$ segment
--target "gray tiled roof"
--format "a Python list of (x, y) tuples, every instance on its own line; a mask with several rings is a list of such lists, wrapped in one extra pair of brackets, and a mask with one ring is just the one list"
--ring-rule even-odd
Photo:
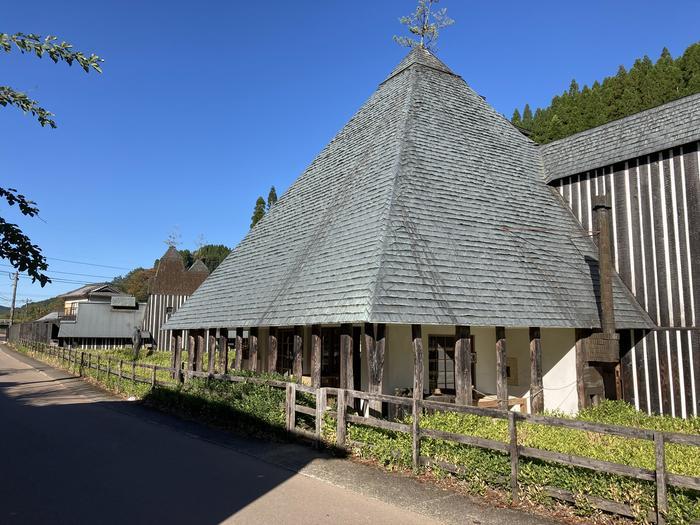
[(564, 177), (581, 173), (681, 145), (700, 140), (700, 94), (696, 94), (609, 123), (542, 146), (547, 182)]
[[(365, 322), (564, 327), (599, 327), (595, 293), (597, 287), (593, 246), (554, 192), (543, 183), (543, 167), (537, 147), (427, 51), (415, 48), (264, 217), (169, 321), (165, 328), (195, 328), (269, 326), (318, 323)], [(616, 317), (621, 327), (649, 327), (652, 323), (616, 277), (615, 284)]]

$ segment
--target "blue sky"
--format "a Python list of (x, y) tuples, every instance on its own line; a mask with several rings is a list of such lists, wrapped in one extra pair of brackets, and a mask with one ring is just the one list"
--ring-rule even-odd
[[(2, 32), (56, 34), (84, 52), (94, 52), (105, 58), (102, 76), (13, 52), (0, 57), (3, 63), (1, 84), (26, 92), (55, 114), (59, 129), (41, 128), (33, 119), (12, 108), (0, 108), (1, 185), (15, 187), (38, 202), (43, 220), (27, 220), (3, 209), (3, 215), (18, 222), (50, 259), (50, 275), (78, 282), (105, 280), (136, 266), (150, 267), (166, 248), (164, 241), (175, 228), (181, 233), (182, 247), (192, 248), (201, 235), (207, 243), (237, 244), (248, 230), (254, 200), (275, 185), (280, 195), (377, 87), (406, 52), (390, 39), (403, 31), (396, 19), (413, 10), (414, 0), (350, 1), (155, 1), (115, 0), (46, 2), (11, 2), (3, 12)], [(695, 0), (676, 0), (670, 10), (664, 2), (643, 1), (536, 2), (443, 0), (441, 4), (456, 21), (440, 38), (437, 55), (501, 112), (510, 116), (515, 107), (545, 105), (575, 77), (581, 86), (616, 72), (618, 65), (630, 66), (635, 58), (647, 54), (655, 60), (665, 45), (675, 57), (698, 38), (699, 3)], [(17, 299), (39, 300), (79, 286), (75, 283), (57, 282), (43, 289), (22, 278)], [(0, 273), (0, 304), (6, 304), (11, 290), (9, 277)], [(10, 271), (5, 261), (0, 261), (0, 270)]]

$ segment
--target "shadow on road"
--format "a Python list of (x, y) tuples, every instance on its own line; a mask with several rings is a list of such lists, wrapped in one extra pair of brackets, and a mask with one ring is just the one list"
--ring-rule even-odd
[[(52, 381), (31, 381), (44, 378), (38, 375), (27, 382), (12, 380), (16, 375), (4, 368), (0, 381), (0, 448), (2, 452), (0, 484), (0, 523), (219, 523), (288, 480), (295, 473), (232, 449), (230, 444), (238, 438), (196, 424), (178, 420), (125, 401), (88, 402), (70, 387), (66, 389), (51, 385)], [(297, 457), (295, 467), (302, 467), (307, 458)], [(68, 383), (60, 378), (56, 383)]]

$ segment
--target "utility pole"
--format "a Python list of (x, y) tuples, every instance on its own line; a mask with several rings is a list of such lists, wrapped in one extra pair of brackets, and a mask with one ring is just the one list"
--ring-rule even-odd
[(10, 316), (10, 321), (9, 323), (11, 327), (13, 324), (15, 313), (15, 309), (16, 297), (17, 287), (19, 274), (16, 270), (13, 277), (13, 285), (12, 298)]

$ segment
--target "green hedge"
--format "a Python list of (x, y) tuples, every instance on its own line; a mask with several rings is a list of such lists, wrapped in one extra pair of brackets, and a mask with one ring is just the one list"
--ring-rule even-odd
[[(286, 393), (284, 389), (250, 382), (231, 382), (205, 378), (193, 378), (182, 385), (175, 387), (159, 387), (149, 392), (144, 398), (145, 402), (160, 408), (233, 430), (260, 435), (280, 438), (285, 436), (285, 407)], [(278, 374), (267, 373), (263, 374), (246, 371), (232, 371), (231, 373), (239, 376), (280, 381), (291, 380)], [(315, 407), (315, 396), (297, 392), (297, 404)], [(297, 424), (303, 424), (303, 415), (297, 414)]]
[[(523, 491), (533, 500), (547, 502), (541, 487), (550, 486), (565, 489), (575, 494), (597, 496), (630, 505), (640, 521), (644, 521), (649, 511), (654, 509), (655, 493), (654, 484), (614, 475), (522, 458), (519, 479)], [(653, 442), (556, 427), (528, 423), (518, 425), (519, 444), (523, 445), (652, 469), (654, 468)], [(460, 476), (474, 492), (482, 492), (486, 487), (506, 489), (509, 484), (510, 462), (507, 454), (435, 439), (422, 439), (420, 454), (462, 467), (468, 475)], [(347, 438), (363, 444), (354, 449), (358, 455), (379, 461), (388, 468), (410, 468), (412, 464), (412, 444), (410, 434), (383, 430), (360, 425), (350, 424)], [(641, 414), (624, 402), (607, 401), (597, 407), (583, 411), (577, 418), (590, 421), (697, 434), (700, 427), (699, 418), (685, 420)], [(421, 416), (421, 427), (471, 435), (508, 442), (508, 429), (506, 420), (477, 416), (438, 412)], [(669, 487), (668, 523), (688, 524), (700, 519), (700, 493)], [(700, 448), (666, 444), (667, 469), (671, 472), (700, 477)], [(583, 503), (578, 510), (585, 513), (590, 510)], [(333, 429), (328, 427), (328, 437), (332, 439)], [(440, 469), (434, 469), (437, 474), (445, 475)], [(411, 423), (410, 417), (403, 422)]]

